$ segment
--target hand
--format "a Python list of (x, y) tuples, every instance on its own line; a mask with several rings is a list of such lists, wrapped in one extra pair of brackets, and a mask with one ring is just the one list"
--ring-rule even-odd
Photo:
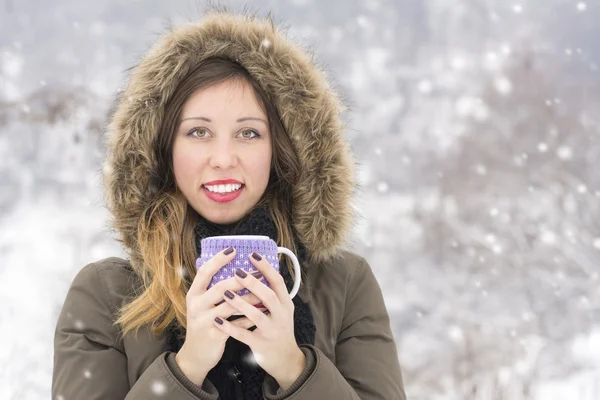
[[(251, 275), (247, 274), (241, 270), (237, 271), (235, 277), (243, 286), (247, 288), (260, 300), (271, 314), (267, 315), (247, 302), (231, 291), (222, 293), (223, 299), (231, 306), (242, 313), (258, 327), (252, 332), (234, 325), (229, 321), (217, 320), (213, 322), (216, 327), (226, 334), (249, 346), (253, 353), (257, 363), (261, 367), (278, 382), (284, 391), (299, 377), (305, 366), (305, 355), (297, 345), (294, 334), (294, 305), (289, 295), (283, 278), (266, 259), (256, 253), (249, 256), (253, 265), (261, 272), (270, 284), (271, 289)], [(233, 295), (232, 299), (226, 296)]]
[[(225, 319), (239, 310), (225, 302), (215, 307), (215, 303), (220, 301), (225, 290), (239, 291), (245, 287), (238, 280), (232, 277), (216, 284), (208, 290), (206, 290), (212, 278), (221, 268), (232, 260), (236, 254), (235, 250), (229, 254), (225, 254), (225, 250), (217, 254), (205, 263), (198, 271), (186, 296), (186, 312), (187, 324), (185, 341), (176, 357), (176, 361), (184, 374), (195, 384), (201, 385), (209, 371), (216, 365), (223, 355), (226, 342), (229, 336), (226, 332), (215, 327), (214, 320), (218, 317)], [(247, 318), (243, 317), (230, 322), (231, 326), (244, 330), (255, 324)], [(254, 308), (252, 304), (257, 304), (261, 301), (252, 294), (246, 294), (241, 301)]]

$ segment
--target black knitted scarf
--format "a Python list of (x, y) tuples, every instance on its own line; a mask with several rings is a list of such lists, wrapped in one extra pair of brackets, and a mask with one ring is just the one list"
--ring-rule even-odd
[[(263, 400), (262, 385), (266, 372), (259, 366), (246, 360), (254, 359), (250, 356), (251, 350), (247, 345), (231, 337), (227, 341), (223, 356), (219, 362), (209, 373), (207, 377), (216, 387), (222, 400), (234, 400), (233, 372), (235, 365), (241, 374), (240, 379), (245, 400)], [(224, 235), (266, 235), (277, 242), (277, 229), (268, 211), (264, 206), (255, 209), (237, 223), (228, 226), (214, 224), (201, 217), (195, 229), (195, 239), (197, 255), (201, 253), (200, 243), (203, 238), (211, 236)], [(310, 306), (297, 295), (293, 298), (294, 307), (294, 331), (297, 344), (314, 344), (315, 328)], [(177, 352), (181, 348), (185, 335), (185, 329), (177, 324), (167, 328), (167, 344), (170, 351)], [(285, 281), (289, 292), (294, 285), (288, 270), (286, 256), (280, 263), (280, 272)], [(305, 265), (306, 259), (306, 251), (300, 242), (296, 240), (298, 251), (297, 256), (301, 265)], [(236, 315), (227, 319), (230, 320), (235, 319)]]

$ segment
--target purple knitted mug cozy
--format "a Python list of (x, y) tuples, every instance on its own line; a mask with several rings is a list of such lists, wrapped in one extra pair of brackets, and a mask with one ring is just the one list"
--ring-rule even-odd
[[(201, 240), (201, 255), (196, 261), (196, 268), (198, 269), (206, 262), (220, 252), (229, 247), (233, 247), (237, 252), (233, 260), (221, 268), (213, 277), (207, 289), (213, 286), (220, 281), (233, 277), (237, 269), (241, 269), (249, 273), (257, 270), (248, 258), (254, 251), (262, 255), (279, 273), (278, 248), (277, 244), (273, 240), (266, 236), (250, 236), (240, 235), (238, 236), (218, 236), (208, 237)], [(240, 296), (250, 293), (248, 289), (244, 288), (236, 293)], [(270, 287), (268, 282), (264, 277), (260, 280), (265, 284)]]

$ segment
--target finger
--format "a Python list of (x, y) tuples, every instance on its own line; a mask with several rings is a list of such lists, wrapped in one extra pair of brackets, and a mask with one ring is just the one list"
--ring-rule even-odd
[(238, 326), (222, 318), (216, 318), (213, 322), (213, 324), (228, 335), (252, 348), (254, 343), (254, 334), (253, 332)]
[[(269, 283), (271, 289), (277, 296), (281, 304), (286, 304), (286, 302), (291, 302), (290, 296), (282, 276), (265, 257), (254, 251), (249, 257), (253, 265), (262, 273)], [(254, 292), (251, 288), (250, 290)]]
[[(211, 309), (208, 315), (209, 319), (214, 319), (215, 317), (228, 318), (237, 312), (240, 312), (240, 310), (229, 303), (224, 299), (222, 294), (221, 298), (224, 300), (221, 304), (217, 305)], [(268, 310), (262, 308), (258, 308), (251, 304), (247, 300), (243, 299), (247, 296), (253, 296), (249, 294), (241, 297), (238, 296), (240, 300), (246, 303), (251, 307), (259, 311), (259, 312), (268, 311)], [(254, 296), (255, 301), (258, 303), (260, 300)]]
[(223, 300), (223, 292), (228, 289), (232, 291), (239, 292), (246, 287), (236, 279), (232, 277), (217, 283), (207, 291), (204, 295), (206, 298), (206, 304), (216, 304)]
[[(270, 287), (267, 286), (260, 281), (251, 276), (247, 275), (243, 277), (236, 270), (236, 279), (243, 283), (245, 287), (260, 299), (264, 306), (270, 310), (275, 315), (285, 313), (284, 306), (278, 295), (277, 295), (273, 289), (277, 289), (277, 281)], [(283, 280), (279, 283), (284, 286)], [(255, 259), (254, 262), (258, 263)], [(287, 295), (289, 302), (289, 296)]]
[(245, 301), (239, 296), (232, 292), (227, 289), (223, 294), (225, 301), (256, 324), (257, 328), (265, 330), (268, 329), (268, 325), (270, 320), (263, 312), (252, 305)]
[(196, 275), (188, 292), (188, 295), (192, 296), (199, 295), (206, 292), (208, 286), (213, 276), (224, 266), (233, 260), (237, 251), (231, 247), (220, 252), (201, 266), (197, 271)]
[[(254, 305), (253, 306), (261, 303), (261, 300), (253, 294), (252, 293), (248, 293), (240, 297), (250, 304)], [(225, 302), (225, 299), (222, 298), (224, 290), (219, 298), (219, 302), (214, 305), (217, 306)], [(260, 308), (264, 308), (262, 307), (257, 307)]]
[(246, 317), (243, 317), (230, 322), (231, 324), (244, 329), (249, 329), (256, 325), (250, 320)]

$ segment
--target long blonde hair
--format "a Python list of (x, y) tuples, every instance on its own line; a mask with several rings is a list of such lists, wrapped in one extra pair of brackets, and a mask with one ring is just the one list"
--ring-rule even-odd
[[(297, 251), (291, 222), (292, 189), (297, 182), (300, 171), (300, 163), (275, 107), (267, 94), (241, 65), (231, 60), (222, 58), (211, 58), (202, 62), (182, 80), (167, 104), (160, 133), (154, 148), (157, 161), (156, 169), (151, 177), (157, 195), (138, 218), (138, 243), (143, 265), (136, 268), (141, 279), (141, 287), (134, 288), (133, 299), (119, 310), (115, 324), (120, 326), (123, 335), (148, 325), (154, 334), (161, 334), (175, 319), (181, 326), (186, 327), (186, 293), (196, 273), (195, 262), (197, 256), (194, 237), (194, 229), (199, 217), (176, 186), (172, 166), (172, 147), (184, 102), (197, 90), (231, 79), (240, 79), (250, 84), (259, 103), (267, 115), (273, 151), (269, 183), (263, 197), (256, 206), (266, 205), (275, 223), (278, 235), (278, 245)], [(288, 266), (291, 276), (294, 277), (294, 270)]]

